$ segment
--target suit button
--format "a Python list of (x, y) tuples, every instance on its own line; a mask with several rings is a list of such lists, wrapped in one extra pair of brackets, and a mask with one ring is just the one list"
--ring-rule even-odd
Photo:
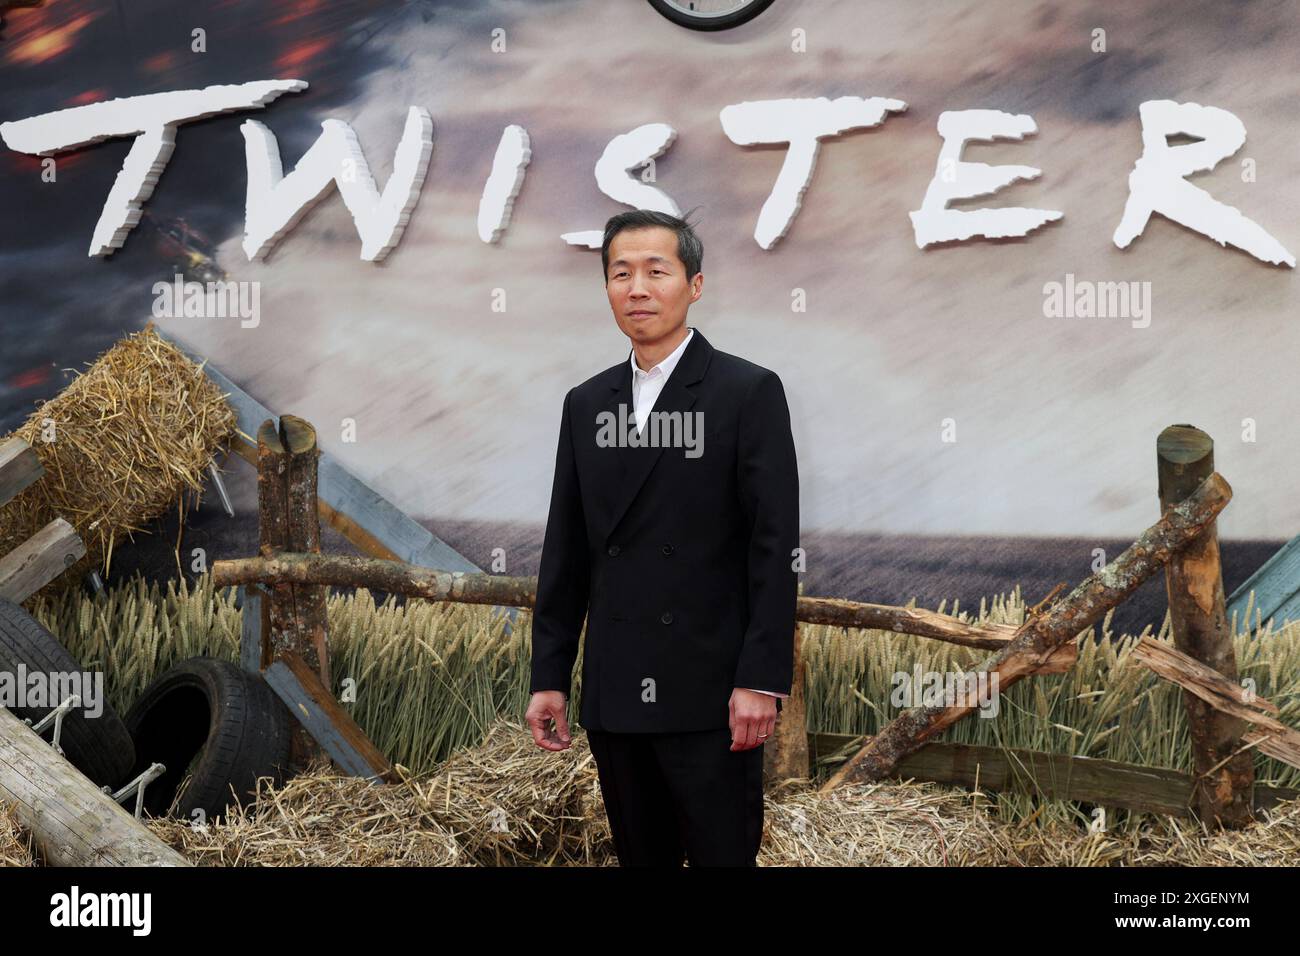
[(661, 621), (666, 625), (672, 623), (673, 617), (671, 613), (666, 611), (661, 616)]
[(674, 552), (674, 548), (672, 544), (664, 544), (661, 550), (664, 555), (670, 555)]
[(609, 546), (607, 552), (609, 556), (617, 556), (620, 552), (620, 547), (616, 544)]

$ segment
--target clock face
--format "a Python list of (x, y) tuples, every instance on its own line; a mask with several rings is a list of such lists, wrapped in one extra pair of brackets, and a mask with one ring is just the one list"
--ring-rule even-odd
[(721, 30), (737, 26), (754, 18), (771, 4), (772, 0), (650, 0), (651, 5), (667, 18), (680, 25), (699, 30)]

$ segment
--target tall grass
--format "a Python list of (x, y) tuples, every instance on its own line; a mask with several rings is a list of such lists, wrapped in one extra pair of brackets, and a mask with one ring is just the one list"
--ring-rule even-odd
[[(503, 712), (522, 716), (527, 705), (530, 670), (529, 615), (521, 611), (521, 626), (506, 636), (505, 619), (489, 607), (412, 601), (401, 607), (392, 598), (378, 607), (368, 591), (331, 595), (327, 603), (332, 687), (337, 699), (356, 698), (344, 705), (369, 737), (390, 759), (417, 772), (431, 769), (456, 750), (482, 742), (492, 719)], [(104, 670), (107, 699), (123, 714), (153, 679), (178, 662), (197, 655), (238, 661), (242, 614), (233, 588), (214, 590), (206, 574), (193, 581), (173, 579), (163, 588), (137, 577), (96, 597), (76, 592), (35, 599), (30, 610), (86, 668)]]
[[(489, 607), (415, 601), (377, 605), (365, 590), (350, 595), (332, 594), (328, 602), (331, 666), (337, 697), (355, 692), (355, 701), (345, 704), (364, 731), (392, 760), (418, 772), (429, 770), (459, 748), (480, 744), (492, 719), (501, 713), (522, 717), (529, 695), (531, 614), (521, 610), (515, 633), (506, 635), (505, 619)], [(1077, 665), (1068, 673), (1028, 679), (1002, 692), (997, 718), (972, 716), (952, 726), (942, 740), (1094, 757), (1190, 772), (1190, 750), (1181, 690), (1130, 659), (1131, 640), (1109, 632), (1110, 615), (1101, 624), (1101, 639), (1080, 639)], [(138, 578), (95, 597), (74, 593), (35, 600), (31, 611), (87, 668), (104, 669), (109, 700), (123, 713), (152, 679), (174, 663), (199, 654), (237, 660), (241, 617), (233, 589), (214, 591), (206, 575), (192, 584), (181, 578), (161, 589)], [(989, 653), (893, 632), (804, 625), (803, 640), (809, 731), (873, 735), (899, 712), (889, 700), (897, 672), (971, 670)], [(1278, 704), (1282, 722), (1300, 727), (1300, 624), (1275, 630), (1269, 627), (1234, 636), (1240, 677), (1254, 679), (1256, 692)], [(1086, 820), (1084, 808), (1036, 797), (1032, 792), (1000, 794), (997, 811), (1003, 819)], [(981, 603), (978, 613), (956, 615), (971, 621), (1021, 623), (1026, 609), (1018, 591)], [(1300, 770), (1256, 754), (1257, 782), (1300, 788)], [(576, 672), (570, 722), (575, 723), (580, 681)], [(1170, 638), (1167, 617), (1157, 637)], [(1113, 822), (1136, 823), (1122, 814)]]

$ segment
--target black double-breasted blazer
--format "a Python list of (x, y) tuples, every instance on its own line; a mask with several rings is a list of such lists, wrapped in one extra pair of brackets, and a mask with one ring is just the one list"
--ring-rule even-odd
[[(735, 687), (789, 693), (791, 688), (799, 526), (797, 463), (785, 393), (777, 373), (715, 348), (696, 330), (663, 387), (651, 413), (694, 415), (696, 454), (688, 447), (635, 447), (610, 441), (610, 419), (633, 422), (631, 367), (627, 359), (571, 389), (565, 396), (533, 618), (531, 691), (560, 690), (568, 695), (585, 615), (586, 623), (579, 722), (588, 729), (622, 732), (680, 732), (728, 727), (730, 694)], [(692, 432), (674, 432), (683, 443)]]

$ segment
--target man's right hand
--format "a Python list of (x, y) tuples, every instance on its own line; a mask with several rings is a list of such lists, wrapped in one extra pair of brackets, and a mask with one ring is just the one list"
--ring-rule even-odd
[[(537, 746), (552, 751), (559, 751), (567, 749), (571, 746), (571, 739), (566, 717), (566, 699), (564, 693), (557, 690), (535, 692), (532, 696), (525, 717)], [(550, 728), (553, 720), (555, 729)]]

